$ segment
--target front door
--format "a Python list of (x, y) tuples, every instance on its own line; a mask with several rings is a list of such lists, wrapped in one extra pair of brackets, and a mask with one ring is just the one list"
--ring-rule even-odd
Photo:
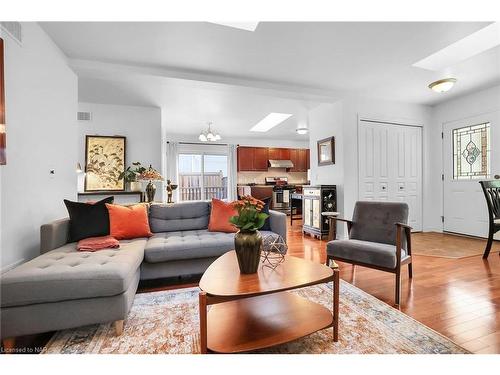
[(499, 111), (486, 114), (462, 120), (450, 122), (443, 124), (443, 165), (444, 169), (443, 184), (444, 208), (443, 206), (444, 218), (443, 230), (446, 231), (481, 237), (488, 237), (488, 213), (485, 199), (479, 181), (493, 179), (495, 175), (500, 175), (500, 132)]

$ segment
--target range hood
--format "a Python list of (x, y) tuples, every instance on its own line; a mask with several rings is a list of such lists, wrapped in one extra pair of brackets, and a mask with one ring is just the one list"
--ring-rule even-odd
[(269, 167), (274, 168), (293, 168), (294, 166), (294, 165), (291, 160), (269, 160)]

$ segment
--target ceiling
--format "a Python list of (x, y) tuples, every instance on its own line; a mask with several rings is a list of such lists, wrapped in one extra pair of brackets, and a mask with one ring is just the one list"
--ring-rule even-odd
[[(236, 127), (248, 137), (248, 129), (270, 112), (286, 111), (295, 115), (270, 133), (271, 137), (295, 137), (294, 128), (304, 117), (304, 110), (322, 102), (339, 100), (345, 92), (413, 103), (432, 105), (500, 82), (500, 47), (496, 47), (440, 72), (434, 72), (411, 66), (416, 62), (488, 25), (484, 22), (261, 22), (254, 32), (203, 22), (164, 22), (156, 23), (112, 22), (43, 22), (42, 26), (69, 58), (80, 79), (80, 101), (160, 106), (173, 126), (171, 131), (199, 132), (201, 123), (211, 121), (229, 131)], [(447, 94), (437, 94), (426, 88), (430, 82), (451, 75), (459, 79), (457, 85)]]
[[(237, 138), (258, 138), (283, 139), (297, 141), (304, 141), (309, 140), (307, 136), (297, 134), (295, 130), (298, 124), (307, 122), (307, 110), (315, 107), (318, 103), (305, 102), (300, 100), (275, 97), (243, 91), (236, 87), (211, 84), (207, 85), (200, 85), (189, 82), (175, 82), (175, 80), (159, 79), (155, 77), (136, 77), (122, 80), (112, 80), (88, 78), (79, 79), (79, 100), (83, 102), (93, 102), (110, 104), (156, 106), (162, 108), (162, 120), (166, 126), (168, 133), (172, 135), (199, 135), (200, 131), (206, 129), (208, 120), (213, 122), (213, 128), (219, 132), (223, 137)], [(289, 113), (294, 115), (266, 133), (249, 132), (249, 129), (271, 112)]]

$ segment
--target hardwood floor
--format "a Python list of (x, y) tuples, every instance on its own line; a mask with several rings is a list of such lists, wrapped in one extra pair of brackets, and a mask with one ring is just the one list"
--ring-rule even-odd
[[(496, 253), (492, 253), (488, 260), (482, 260), (480, 255), (461, 259), (452, 259), (418, 255), (414, 256), (413, 280), (409, 283), (407, 271), (403, 273), (401, 305), (400, 310), (417, 320), (448, 337), (472, 352), (479, 353), (500, 353), (500, 256)], [(347, 264), (339, 263), (341, 279), (353, 284), (370, 294), (391, 305), (394, 303), (394, 276), (388, 273)], [(300, 221), (295, 221), (288, 234), (289, 254), (319, 262), (326, 262), (326, 241), (321, 241), (302, 234)], [(140, 285), (139, 292), (146, 292), (196, 286), (200, 276), (180, 279), (176, 278), (144, 283)], [(441, 235), (440, 242), (443, 247), (477, 246), (483, 248), (485, 241), (450, 235)], [(16, 339), (16, 347), (35, 348), (42, 347), (51, 337), (50, 333), (39, 335), (27, 336)], [(435, 245), (435, 234), (418, 233), (412, 236), (414, 249)], [(500, 246), (497, 241), (494, 246), (497, 250)]]
[[(452, 259), (415, 255), (413, 265), (413, 280), (409, 282), (408, 273), (403, 271), (401, 306), (399, 310), (446, 336), (471, 351), (477, 353), (500, 353), (500, 256), (496, 253), (492, 253), (487, 260), (483, 260), (480, 255), (461, 259)], [(387, 273), (339, 262), (340, 270), (340, 277), (390, 305), (394, 305), (394, 275)], [(326, 242), (302, 236), (300, 224), (293, 224), (288, 240), (289, 254), (324, 263), (326, 257)], [(483, 249), (486, 241), (472, 239), (465, 237), (443, 234), (440, 240), (444, 247), (477, 246)], [(416, 233), (412, 235), (414, 248), (429, 246), (435, 238), (435, 234)], [(498, 250), (500, 245), (497, 241), (494, 245)]]

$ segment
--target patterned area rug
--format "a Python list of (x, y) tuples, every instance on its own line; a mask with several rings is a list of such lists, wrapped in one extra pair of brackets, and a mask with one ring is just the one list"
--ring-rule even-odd
[[(47, 345), (43, 353), (75, 354), (80, 353), (145, 353), (182, 354), (199, 352), (198, 288), (137, 294), (125, 325), (124, 333), (119, 337), (115, 337), (112, 324), (95, 325), (57, 332)], [(330, 353), (348, 354), (353, 353), (363, 354), (390, 353), (414, 354), (450, 353), (469, 353), (467, 351), (436, 332), (348, 283), (342, 281), (340, 287), (340, 342), (334, 343), (331, 327), (295, 341), (258, 352), (261, 353), (307, 353), (311, 354)], [(303, 297), (331, 308), (332, 304), (332, 296), (331, 285), (324, 284), (293, 291)]]

